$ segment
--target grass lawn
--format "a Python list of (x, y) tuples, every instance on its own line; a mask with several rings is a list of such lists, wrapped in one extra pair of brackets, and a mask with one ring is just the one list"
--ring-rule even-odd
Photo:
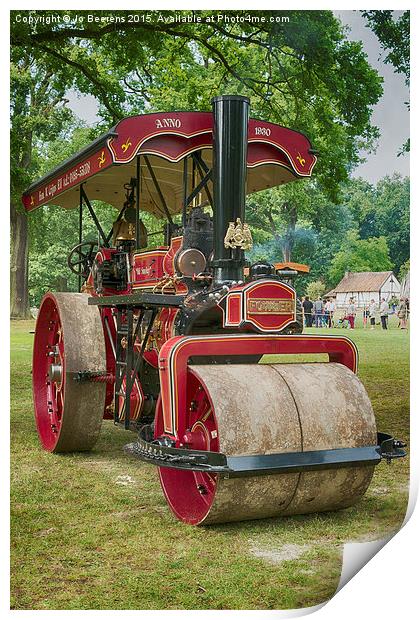
[[(40, 449), (33, 418), (30, 374), (33, 322), (12, 322), (11, 394), (12, 398), (11, 431), (11, 604), (13, 609), (286, 609), (315, 605), (331, 597), (336, 590), (341, 570), (342, 547), (345, 542), (374, 540), (398, 529), (405, 516), (408, 495), (409, 459), (378, 465), (369, 491), (356, 506), (339, 512), (254, 521), (200, 528), (184, 525), (174, 519), (166, 505), (155, 469), (124, 456), (122, 448), (133, 436), (113, 426), (112, 422), (104, 422), (100, 440), (92, 453), (53, 456)], [(391, 330), (331, 330), (330, 333), (350, 335), (359, 347), (361, 377), (372, 401), (379, 429), (409, 440), (409, 335), (397, 329), (391, 320)], [(315, 334), (329, 331), (311, 329)]]

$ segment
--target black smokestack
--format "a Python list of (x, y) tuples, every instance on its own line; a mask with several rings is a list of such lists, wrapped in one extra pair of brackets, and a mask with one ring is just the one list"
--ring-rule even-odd
[(237, 217), (244, 223), (245, 211), (245, 199), (246, 187), (249, 99), (241, 96), (232, 96), (222, 95), (214, 98), (212, 102), (214, 119), (213, 138), (213, 193), (214, 267), (214, 279), (216, 283), (243, 279), (244, 253), (241, 249), (224, 248), (224, 239), (230, 222), (236, 223)]

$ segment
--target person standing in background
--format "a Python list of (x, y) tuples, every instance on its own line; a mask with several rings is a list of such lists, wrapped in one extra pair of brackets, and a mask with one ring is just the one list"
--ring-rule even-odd
[(356, 307), (354, 303), (354, 298), (350, 298), (350, 303), (348, 307), (347, 314), (347, 318), (350, 324), (350, 329), (354, 329), (356, 314)]
[(398, 307), (399, 307), (399, 303), (397, 298), (396, 298), (394, 294), (389, 302), (390, 310), (391, 313), (395, 314)]
[(409, 307), (408, 300), (407, 298), (401, 298), (400, 303), (398, 311), (399, 325), (400, 329), (406, 329), (407, 327), (407, 323), (409, 311)]
[(334, 299), (330, 299), (330, 325), (329, 325), (331, 328), (334, 327), (335, 323), (334, 322), (334, 314), (336, 309), (336, 305)]
[(320, 297), (314, 302), (315, 318), (315, 327), (322, 327), (323, 302), (321, 297)]
[(376, 322), (377, 305), (375, 301), (371, 299), (369, 307), (370, 324), (370, 328), (373, 329), (375, 328)]
[(311, 300), (310, 300), (308, 296), (306, 296), (302, 304), (304, 313), (305, 322), (305, 326), (308, 327), (312, 327), (312, 316), (313, 304)]
[(367, 328), (368, 321), (370, 312), (369, 313), (369, 308), (366, 306), (364, 306), (363, 309), (363, 328)]
[(326, 324), (330, 329), (333, 325), (333, 314), (335, 309), (335, 305), (332, 299), (328, 299), (325, 305), (325, 310)]
[(389, 305), (385, 299), (386, 298), (382, 298), (381, 300), (380, 311), (380, 317), (381, 321), (382, 329), (386, 330), (388, 329), (387, 325), (388, 321), (389, 309)]

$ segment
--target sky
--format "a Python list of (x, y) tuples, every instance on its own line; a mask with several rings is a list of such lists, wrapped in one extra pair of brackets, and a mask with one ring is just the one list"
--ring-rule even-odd
[[(409, 136), (409, 112), (404, 102), (408, 100), (409, 96), (403, 75), (394, 72), (392, 65), (385, 64), (381, 58), (385, 56), (376, 35), (367, 27), (360, 11), (344, 10), (333, 12), (350, 29), (347, 36), (352, 40), (361, 40), (371, 66), (377, 69), (379, 73), (384, 79), (383, 85), (384, 93), (378, 104), (373, 108), (372, 123), (379, 127), (381, 135), (375, 153), (365, 154), (366, 162), (357, 167), (353, 173), (352, 177), (361, 177), (371, 183), (375, 183), (386, 175), (392, 175), (395, 171), (404, 176), (409, 176), (409, 155), (397, 156), (400, 149)], [(90, 125), (94, 125), (100, 119), (96, 116), (97, 108), (97, 103), (93, 96), (84, 96), (78, 99), (75, 93), (69, 92), (68, 96), (72, 110), (82, 119)], [(395, 17), (399, 16), (401, 12), (395, 11)]]
[[(398, 172), (404, 176), (409, 176), (409, 155), (397, 157), (400, 148), (409, 136), (409, 111), (404, 102), (409, 100), (409, 95), (404, 76), (394, 72), (392, 65), (384, 63), (380, 58), (385, 55), (375, 34), (365, 26), (365, 20), (359, 11), (344, 10), (333, 12), (343, 23), (352, 29), (348, 34), (349, 39), (362, 41), (370, 63), (384, 79), (383, 86), (384, 92), (382, 98), (374, 108), (372, 116), (372, 123), (380, 128), (381, 135), (375, 154), (366, 154), (366, 163), (361, 165), (354, 171), (353, 176), (359, 176), (373, 183), (384, 176)], [(394, 11), (395, 18), (400, 16), (401, 12)]]

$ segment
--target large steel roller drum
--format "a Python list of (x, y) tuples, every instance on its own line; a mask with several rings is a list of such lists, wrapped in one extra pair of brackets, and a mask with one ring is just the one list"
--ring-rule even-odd
[[(301, 364), (217, 365), (197, 365), (191, 367), (188, 398), (193, 405), (189, 408), (195, 412), (195, 421), (191, 420), (193, 431), (202, 431), (205, 449), (216, 449), (228, 455), (268, 454), (367, 446), (376, 444), (376, 428), (373, 410), (365, 389), (356, 375), (343, 365), (334, 363), (307, 363)], [(160, 479), (168, 502), (179, 519), (192, 524), (207, 524), (341, 509), (352, 505), (364, 494), (372, 478), (374, 467), (366, 465), (325, 470), (226, 479), (219, 475), (160, 468)]]

